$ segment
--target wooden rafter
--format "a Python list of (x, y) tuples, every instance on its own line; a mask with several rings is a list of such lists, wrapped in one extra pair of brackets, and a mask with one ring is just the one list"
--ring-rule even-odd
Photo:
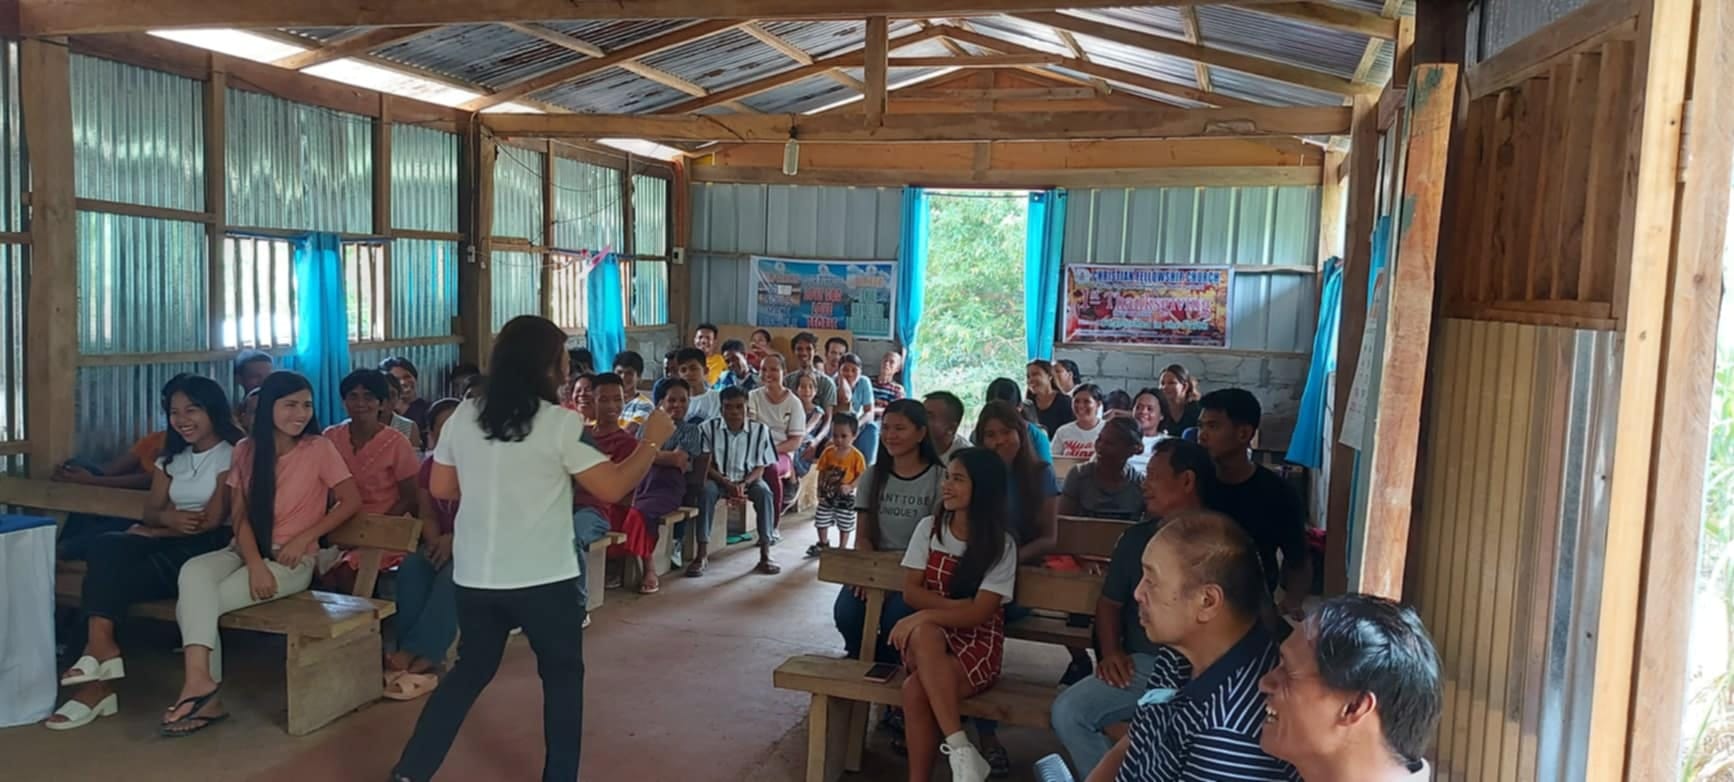
[[(1192, 86), (1161, 80), (1142, 74), (1113, 68), (1093, 62), (1064, 58), (1059, 64), (1067, 69), (1090, 76), (1102, 78), (1112, 82), (1218, 107), (1254, 107), (1262, 105), (1255, 102), (1202, 91)], [(1041, 53), (1036, 50), (973, 31), (948, 25), (931, 28), (950, 38), (1007, 53)]]
[[(1195, 8), (1185, 8), (1180, 10), (1183, 27), (1187, 42), (1196, 45), (1202, 45), (1203, 41), (1198, 16)], [(1200, 88), (1207, 92), (1214, 92), (1209, 66), (1202, 62), (1194, 62), (1194, 68), (1195, 78)]]
[(280, 58), (271, 64), (293, 70), (301, 70), (327, 62), (357, 55), (364, 55), (376, 50), (436, 30), (438, 26), (419, 26), (415, 27), (402, 27), (380, 28), (365, 31), (338, 42)]
[(1136, 31), (1115, 25), (1055, 12), (1041, 12), (1016, 15), (1019, 19), (1161, 54), (1216, 66), (1336, 94), (1352, 95), (1376, 91), (1376, 87), (1355, 83), (1348, 79), (1297, 65), (1188, 43), (1184, 41)]
[[(813, 65), (814, 59), (811, 54), (783, 38), (773, 33), (755, 21), (742, 25), (741, 30), (792, 60), (803, 66)], [(824, 76), (864, 93), (866, 88), (863, 82), (840, 71), (834, 69), (824, 72)]]
[(887, 102), (889, 22), (885, 16), (876, 16), (866, 19), (865, 35), (864, 90), (863, 97), (867, 119), (870, 124), (876, 124), (885, 114)]
[[(231, 0), (219, 3), (206, 0), (17, 0), (19, 29), (23, 36), (49, 36), (143, 31), (154, 29), (230, 27), (244, 29), (320, 27), (368, 27), (595, 19), (857, 19), (880, 15), (902, 18), (979, 15), (1053, 9), (1055, 0), (726, 0), (579, 0), (323, 0), (317, 3), (280, 0)], [(1124, 5), (1127, 0), (1067, 0), (1067, 8), (1100, 8)], [(1238, 0), (1152, 0), (1144, 5), (1177, 6), (1230, 3)]]
[[(502, 25), (520, 33), (592, 58), (602, 58), (607, 56), (607, 52), (599, 46), (572, 35), (540, 25), (528, 23), (507, 22)], [(708, 96), (709, 91), (697, 84), (668, 72), (636, 61), (627, 61), (619, 64), (619, 68), (696, 97)], [(745, 106), (734, 105), (730, 107), (740, 111), (750, 111)]]
[[(1397, 32), (1395, 20), (1396, 9), (1401, 3), (1387, 2), (1384, 6), (1391, 11), (1384, 15), (1365, 12), (1324, 3), (1311, 1), (1271, 4), (1249, 5), (1246, 10), (1306, 23), (1312, 25), (1387, 40), (1395, 39)], [(1191, 9), (1186, 9), (1190, 13), (1196, 13)]]
[(632, 137), (677, 141), (783, 142), (792, 136), (808, 142), (1018, 141), (1134, 138), (1248, 137), (1340, 134), (1348, 130), (1350, 111), (1342, 107), (1262, 108), (1133, 110), (972, 114), (889, 114), (876, 126), (868, 125), (859, 115), (829, 114), (806, 116), (774, 115), (629, 115), (573, 114), (561, 115), (485, 114), (482, 121), (498, 136), (525, 138), (591, 138)]
[(466, 103), (461, 108), (471, 111), (478, 111), (528, 95), (534, 92), (574, 80), (603, 69), (624, 65), (654, 54), (735, 28), (742, 23), (731, 21), (706, 20), (622, 48), (610, 53), (530, 77), (514, 84), (502, 88), (493, 94)]
[[(1062, 30), (1054, 30), (1056, 34), (1072, 53), (1073, 57), (1080, 61), (1089, 62), (1091, 59), (1088, 53), (1070, 32)], [(1091, 80), (1095, 86), (1098, 93), (1105, 96), (1113, 90), (1106, 80), (1093, 76)]]
[[(657, 113), (661, 114), (675, 114), (693, 112), (707, 107), (753, 96), (842, 67), (858, 67), (864, 65), (864, 55), (860, 52), (852, 52), (824, 59), (816, 60), (809, 65), (805, 65), (730, 88), (714, 91), (711, 95), (686, 101)], [(916, 43), (938, 37), (939, 33), (933, 29), (925, 29), (890, 40), (887, 48), (891, 51)]]

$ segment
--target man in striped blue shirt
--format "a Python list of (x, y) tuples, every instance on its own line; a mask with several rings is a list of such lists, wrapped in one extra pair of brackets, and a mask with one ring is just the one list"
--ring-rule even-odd
[(1180, 781), (1293, 782), (1300, 779), (1291, 766), (1266, 754), (1259, 745), (1265, 714), (1265, 698), (1258, 688), (1259, 679), (1279, 662), (1279, 640), (1264, 623), (1272, 605), (1256, 546), (1234, 521), (1215, 512), (1195, 511), (1175, 515), (1160, 528), (1141, 558), (1143, 576), (1135, 593), (1141, 625), (1150, 639), (1163, 646), (1129, 731), (1089, 777), (1090, 782), (1163, 782)]

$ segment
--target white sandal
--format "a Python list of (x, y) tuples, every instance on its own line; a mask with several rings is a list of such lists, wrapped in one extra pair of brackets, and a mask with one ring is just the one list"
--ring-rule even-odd
[(118, 697), (116, 693), (110, 693), (98, 702), (94, 708), (76, 700), (69, 700), (53, 714), (67, 718), (64, 722), (44, 721), (44, 726), (51, 730), (69, 730), (85, 726), (99, 717), (114, 716), (118, 711)]
[(100, 681), (109, 681), (124, 678), (125, 672), (123, 660), (120, 656), (100, 662), (90, 655), (82, 655), (69, 670), (74, 671), (72, 675), (63, 677), (60, 681), (61, 686), (70, 686)]

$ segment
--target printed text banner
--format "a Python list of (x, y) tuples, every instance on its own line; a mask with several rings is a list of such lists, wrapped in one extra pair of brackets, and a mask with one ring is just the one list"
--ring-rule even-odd
[(859, 339), (892, 339), (896, 265), (895, 261), (815, 261), (755, 256), (751, 259), (755, 283), (755, 295), (749, 302), (749, 319), (754, 325), (767, 328), (830, 329), (850, 331)]
[(1065, 267), (1066, 291), (1063, 341), (1070, 343), (1101, 343), (1228, 347), (1228, 312), (1232, 272), (1228, 267), (1070, 264)]

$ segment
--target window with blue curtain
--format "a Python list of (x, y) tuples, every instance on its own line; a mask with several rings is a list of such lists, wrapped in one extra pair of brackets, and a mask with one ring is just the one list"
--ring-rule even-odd
[(1031, 193), (1028, 207), (1025, 270), (1026, 337), (1029, 359), (1051, 360), (1058, 327), (1059, 295), (1062, 272), (1061, 263), (1068, 196), (1066, 191), (1056, 189)]

